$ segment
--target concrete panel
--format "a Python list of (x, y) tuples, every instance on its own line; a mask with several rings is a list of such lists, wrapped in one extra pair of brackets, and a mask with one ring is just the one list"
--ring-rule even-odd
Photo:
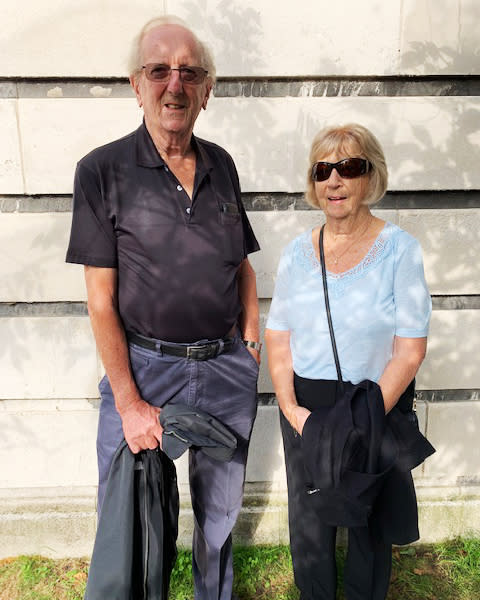
[(458, 477), (462, 480), (480, 480), (480, 450), (478, 442), (480, 431), (480, 404), (472, 402), (451, 402), (447, 403), (429, 404), (428, 414), (427, 437), (437, 451), (425, 464), (424, 471), (425, 477), (435, 479), (438, 485), (455, 485)]
[(136, 128), (141, 121), (141, 115), (133, 99), (65, 99), (61, 100), (43, 99), (29, 99), (19, 100), (19, 119), (24, 157), (25, 185), (27, 194), (72, 192), (75, 166), (78, 160), (93, 148), (125, 135)]
[[(480, 99), (474, 97), (388, 98), (301, 98), (213, 98), (207, 111), (200, 116), (196, 128), (197, 135), (217, 142), (231, 152), (236, 161), (243, 191), (275, 191), (298, 192), (304, 190), (307, 156), (311, 141), (318, 129), (328, 124), (357, 121), (371, 128), (384, 146), (390, 170), (390, 190), (472, 189), (480, 187), (480, 172), (477, 167), (480, 160), (480, 128)], [(119, 137), (136, 128), (141, 120), (141, 111), (136, 108), (135, 99), (19, 99), (20, 124), (25, 168), (26, 193), (71, 193), (74, 167), (78, 159), (96, 146)]]
[(424, 255), (425, 274), (432, 294), (480, 294), (480, 265), (478, 259), (480, 252), (480, 238), (478, 234), (480, 227), (480, 210), (476, 209), (456, 210), (447, 210), (399, 211), (399, 226), (415, 236), (421, 243)]
[(96, 528), (96, 513), (93, 507), (93, 497), (66, 498), (61, 496), (62, 491), (58, 489), (53, 490), (59, 495), (53, 500), (49, 502), (42, 498), (24, 501), (19, 490), (19, 495), (8, 507), (0, 498), (0, 558), (21, 555), (39, 555), (53, 558), (76, 557), (89, 556), (92, 552)]
[[(9, 490), (10, 495), (0, 497), (0, 558), (25, 554), (39, 554), (53, 558), (89, 556), (93, 547), (96, 518), (93, 494), (85, 495), (82, 489), (51, 488), (37, 491), (35, 496), (25, 496), (30, 490)], [(460, 536), (478, 536), (480, 532), (480, 502), (478, 488), (432, 487), (427, 488), (417, 484), (417, 496), (419, 503), (419, 525), (422, 543), (432, 543)], [(288, 544), (288, 523), (286, 490), (272, 489), (267, 485), (260, 488), (256, 485), (247, 484), (243, 507), (234, 530), (234, 543), (249, 544)], [(188, 549), (191, 545), (193, 525), (192, 510), (182, 502), (180, 513), (178, 545)]]
[(461, 498), (436, 501), (419, 502), (419, 528), (421, 536), (420, 543), (434, 543), (459, 537), (463, 537), (474, 538), (480, 536), (480, 501), (476, 498)]
[(259, 406), (251, 440), (246, 478), (247, 482), (274, 482), (278, 484), (285, 485), (286, 480), (282, 438), (279, 423), (279, 414), (277, 405)]
[(439, 74), (445, 75), (464, 74), (479, 74), (478, 24), (480, 17), (480, 7), (477, 0), (405, 0), (402, 4), (402, 15), (399, 72), (418, 75)]
[(478, 50), (475, 26), (479, 19), (478, 4), (475, 0), (419, 0), (392, 0), (387, 3), (360, 4), (354, 0), (346, 0), (341, 4), (322, 4), (320, 19), (318, 2), (306, 0), (299, 5), (266, 1), (260, 4), (251, 0), (230, 2), (227, 7), (222, 0), (209, 0), (200, 5), (190, 0), (174, 0), (167, 4), (146, 0), (139, 0), (133, 4), (127, 0), (86, 0), (80, 5), (72, 0), (51, 0), (39, 3), (34, 0), (23, 0), (21, 12), (15, 4), (1, 3), (0, 14), (3, 26), (0, 35), (0, 75), (5, 76), (42, 77), (96, 77), (125, 76), (127, 55), (133, 36), (148, 19), (167, 11), (183, 17), (212, 48), (218, 64), (218, 73), (223, 76), (354, 75), (392, 75), (398, 72), (420, 74), (459, 74), (478, 73)]
[[(262, 251), (252, 254), (249, 258), (257, 276), (257, 292), (260, 298), (272, 298), (277, 268), (282, 251), (290, 241), (308, 229), (315, 227), (324, 222), (324, 216), (322, 211), (313, 211), (251, 211), (248, 215)], [(374, 214), (398, 225), (398, 212), (393, 210), (373, 210)]]
[(210, 0), (200, 5), (189, 0), (174, 0), (169, 2), (168, 9), (195, 25), (201, 38), (211, 42), (219, 74), (231, 76), (275, 76), (302, 75), (377, 74), (388, 75), (394, 73), (397, 65), (400, 7), (400, 0), (392, 0), (388, 3), (359, 3), (354, 0), (345, 0), (342, 4), (332, 3), (319, 4), (313, 0), (304, 0), (301, 4), (276, 2), (269, 0), (259, 3), (254, 0), (230, 2), (227, 6), (223, 0)]
[[(372, 212), (381, 218), (399, 225), (418, 239), (423, 249), (425, 272), (430, 291), (432, 295), (453, 294), (480, 294), (480, 267), (477, 258), (480, 253), (480, 240), (478, 233), (480, 226), (480, 209), (422, 210), (374, 210)], [(272, 296), (277, 267), (283, 248), (300, 233), (323, 222), (323, 213), (319, 211), (255, 211), (249, 213), (249, 218), (261, 247), (261, 251), (250, 256), (250, 260), (257, 274), (257, 286), (259, 297), (268, 298)]]
[[(95, 445), (98, 411), (85, 400), (82, 407), (78, 401), (71, 410), (64, 406), (38, 400), (36, 410), (0, 410), (0, 424), (3, 434), (0, 443), (0, 461), (3, 466), (0, 478), (0, 487), (7, 488), (20, 487), (95, 486), (97, 481)], [(11, 461), (12, 453), (15, 457), (15, 461)]]
[[(454, 389), (475, 389), (480, 388), (480, 371), (478, 367), (477, 352), (480, 342), (480, 311), (472, 310), (435, 310), (432, 314), (426, 359), (422, 365), (417, 376), (417, 390)], [(273, 387), (269, 376), (266, 352), (264, 350), (259, 379), (259, 393), (273, 393)], [(269, 302), (264, 300), (261, 304), (261, 318), (264, 325), (268, 316)]]
[[(480, 253), (480, 239), (478, 235), (480, 228), (480, 209), (429, 210), (413, 211), (373, 210), (374, 214), (403, 228), (417, 238), (422, 246), (426, 278), (432, 295), (453, 294), (480, 294), (480, 266), (477, 258)], [(265, 298), (272, 296), (278, 262), (283, 248), (295, 237), (304, 231), (324, 221), (321, 211), (259, 211), (249, 213), (249, 217), (262, 250), (249, 257), (257, 273), (257, 284), (259, 296)]]
[[(303, 175), (299, 160), (305, 161), (313, 137), (317, 130), (328, 125), (358, 122), (369, 128), (378, 138), (384, 149), (389, 170), (389, 190), (450, 189), (470, 189), (479, 178), (476, 166), (480, 157), (479, 141), (480, 125), (480, 99), (463, 97), (421, 98), (383, 98), (321, 98), (302, 100), (298, 110), (298, 122), (291, 134), (296, 142), (293, 168), (295, 173), (302, 174), (302, 182), (296, 190), (304, 189)], [(294, 184), (298, 181), (292, 177)]]
[(66, 301), (74, 299), (86, 300), (86, 293), (82, 266), (65, 264), (65, 256), (69, 238), (71, 218), (71, 213), (48, 213), (26, 214), (0, 213), (0, 237), (2, 241), (0, 248), (0, 279), (4, 282), (0, 289), (0, 302), (27, 302)]
[(357, 121), (371, 129), (383, 145), (390, 171), (390, 190), (441, 189), (469, 189), (480, 185), (480, 175), (476, 166), (480, 158), (479, 142), (480, 99), (474, 98), (383, 98), (255, 98), (215, 99), (196, 127), (199, 135), (212, 139), (230, 149), (236, 161), (244, 191), (279, 191), (296, 192), (304, 190), (309, 148), (315, 133), (324, 126)]
[(475, 389), (480, 388), (480, 370), (478, 366), (478, 349), (480, 341), (480, 310), (435, 310), (432, 315), (428, 344), (427, 355), (417, 377), (417, 389)]
[(270, 300), (264, 299), (260, 299), (259, 303), (260, 317), (260, 334), (263, 345), (257, 388), (259, 393), (273, 393), (273, 387), (268, 368), (267, 353), (264, 338), (264, 331), (270, 305)]
[(2, 28), (0, 35), (0, 75), (5, 76), (38, 77), (96, 77), (127, 76), (126, 63), (129, 49), (133, 37), (146, 21), (164, 12), (164, 4), (148, 0), (137, 0), (134, 4), (128, 0), (84, 0), (80, 3), (70, 0), (49, 0), (41, 2), (34, 0), (22, 0), (22, 11), (16, 4), (2, 3), (0, 9)]
[[(4, 242), (0, 250), (0, 278), (5, 282), (0, 291), (0, 302), (83, 301), (86, 297), (82, 266), (65, 264), (65, 254), (69, 237), (71, 214), (45, 213), (30, 214), (0, 213), (0, 236)], [(423, 247), (426, 278), (432, 294), (480, 294), (480, 265), (476, 258), (480, 253), (480, 242), (478, 234), (480, 227), (480, 209), (461, 209), (437, 211), (427, 210), (414, 211), (374, 210), (374, 214), (399, 225), (418, 239)], [(323, 213), (319, 211), (255, 211), (248, 214), (262, 250), (249, 257), (257, 275), (257, 289), (260, 298), (270, 298), (273, 292), (277, 265), (283, 249), (292, 239), (304, 231), (323, 222)]]
[(24, 189), (23, 183), (21, 158), (17, 124), (16, 105), (16, 100), (0, 99), (0, 130), (2, 133), (2, 142), (0, 145), (0, 194), (14, 194), (23, 193)]
[(300, 5), (267, 1), (260, 4), (253, 0), (237, 1), (226, 4), (221, 0), (210, 0), (199, 5), (191, 0), (175, 0), (168, 3), (140, 0), (134, 3), (124, 0), (84, 0), (80, 5), (72, 0), (51, 0), (39, 3), (34, 0), (23, 0), (21, 12), (15, 4), (2, 3), (0, 14), (3, 26), (0, 38), (0, 73), (4, 76), (41, 77), (58, 76), (126, 76), (126, 59), (132, 38), (147, 20), (166, 11), (182, 16), (212, 48), (220, 75), (334, 75), (338, 74), (389, 75), (396, 71), (400, 22), (400, 0), (392, 0), (388, 3), (360, 5), (356, 0), (344, 0), (343, 4), (328, 3), (321, 6), (321, 17), (315, 0), (306, 0)]
[(22, 318), (0, 318), (0, 339), (4, 341), (0, 349), (0, 379), (2, 383), (0, 391), (0, 398), (22, 399), (27, 398), (94, 398), (98, 396), (97, 386), (99, 369), (95, 347), (88, 319), (84, 317), (36, 317)]

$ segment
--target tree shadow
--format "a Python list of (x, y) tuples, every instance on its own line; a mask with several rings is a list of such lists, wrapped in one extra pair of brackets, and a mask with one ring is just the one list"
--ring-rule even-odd
[[(408, 42), (408, 48), (402, 51), (400, 59), (400, 70), (417, 74), (452, 75), (475, 74), (480, 56), (480, 48), (478, 44), (478, 37), (472, 24), (478, 23), (480, 18), (480, 7), (478, 2), (460, 0), (456, 2), (452, 2), (442, 14), (429, 14), (430, 37), (435, 39), (436, 35), (435, 25), (443, 32), (438, 35), (443, 37), (454, 32), (456, 39), (456, 45), (439, 45), (430, 39), (413, 41)], [(412, 10), (404, 17), (404, 30), (415, 30), (421, 8), (412, 5)], [(448, 20), (449, 16), (455, 16), (457, 29)], [(456, 15), (451, 15), (454, 10)]]

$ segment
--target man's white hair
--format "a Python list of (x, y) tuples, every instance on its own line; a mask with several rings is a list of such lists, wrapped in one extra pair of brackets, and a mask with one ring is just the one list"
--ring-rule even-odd
[(204, 42), (201, 41), (182, 19), (173, 15), (165, 15), (151, 19), (146, 23), (138, 34), (133, 40), (128, 61), (128, 72), (130, 76), (137, 77), (141, 71), (143, 65), (142, 54), (142, 43), (146, 33), (157, 27), (164, 25), (178, 25), (189, 31), (195, 40), (199, 53), (200, 64), (204, 69), (208, 71), (208, 77), (214, 84), (216, 77), (216, 70), (212, 54)]

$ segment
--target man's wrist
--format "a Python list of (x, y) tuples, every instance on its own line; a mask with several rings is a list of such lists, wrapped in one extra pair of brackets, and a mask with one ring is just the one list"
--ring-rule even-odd
[(258, 341), (244, 340), (246, 339), (242, 340), (244, 344), (247, 348), (252, 348), (256, 350), (256, 351), (260, 353), (262, 348), (262, 343)]

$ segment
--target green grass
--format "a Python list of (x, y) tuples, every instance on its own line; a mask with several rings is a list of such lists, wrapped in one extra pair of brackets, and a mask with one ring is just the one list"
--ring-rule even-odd
[[(435, 545), (414, 546), (394, 549), (392, 580), (387, 600), (480, 600), (480, 539), (460, 539)], [(88, 559), (53, 560), (35, 556), (21, 556), (0, 561), (0, 600), (82, 600), (88, 571)], [(298, 600), (298, 592), (294, 586), (290, 553), (286, 546), (256, 546), (252, 547), (238, 547), (234, 548), (235, 592), (241, 600)], [(170, 600), (191, 600), (193, 594), (190, 552), (181, 550), (172, 576)], [(339, 565), (343, 564), (344, 554), (342, 548), (338, 552)], [(341, 578), (339, 574), (339, 600), (343, 599)]]

